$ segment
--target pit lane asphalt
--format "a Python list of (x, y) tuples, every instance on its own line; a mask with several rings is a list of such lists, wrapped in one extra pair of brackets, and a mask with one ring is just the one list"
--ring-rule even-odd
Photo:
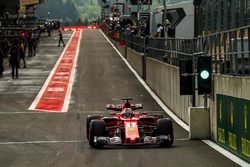
[(63, 48), (57, 48), (56, 33), (50, 39), (45, 37), (41, 39), (39, 54), (28, 61), (28, 69), (21, 69), (20, 75), (20, 79), (16, 80), (10, 79), (9, 70), (5, 71), (5, 76), (0, 79), (0, 113), (0, 146), (0, 166), (7, 167), (71, 167), (75, 166), (94, 167), (164, 167), (169, 166), (173, 167), (186, 166), (218, 167), (225, 166), (229, 167), (237, 165), (199, 140), (188, 140), (188, 133), (179, 126), (174, 123), (174, 129), (175, 141), (173, 147), (169, 148), (160, 148), (156, 146), (124, 147), (108, 147), (98, 150), (90, 148), (86, 139), (85, 132), (85, 120), (87, 115), (93, 113), (103, 113), (106, 103), (119, 103), (114, 99), (126, 96), (133, 97), (135, 101), (144, 105), (144, 110), (154, 112), (165, 114), (139, 82), (114, 50), (98, 30), (83, 30), (75, 82), (73, 86), (72, 95), (68, 113), (58, 113), (32, 112), (27, 110), (39, 91), (60, 54)]

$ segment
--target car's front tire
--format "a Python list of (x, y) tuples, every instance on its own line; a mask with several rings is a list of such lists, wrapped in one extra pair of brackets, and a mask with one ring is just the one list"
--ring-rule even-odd
[(102, 117), (101, 115), (88, 115), (86, 119), (86, 135), (88, 140), (89, 138), (89, 133), (90, 123), (91, 121)]
[(105, 136), (105, 122), (102, 120), (93, 120), (90, 122), (89, 137), (89, 145), (94, 148), (98, 148), (103, 147), (103, 144), (95, 142), (94, 141), (94, 137), (97, 136), (95, 137)]
[(160, 137), (160, 135), (165, 135), (169, 136), (170, 140), (166, 140), (165, 142), (160, 143), (160, 146), (166, 147), (170, 147), (173, 143), (174, 139), (173, 130), (173, 126), (172, 121), (168, 118), (161, 118), (163, 119), (158, 119), (157, 122), (157, 133)]

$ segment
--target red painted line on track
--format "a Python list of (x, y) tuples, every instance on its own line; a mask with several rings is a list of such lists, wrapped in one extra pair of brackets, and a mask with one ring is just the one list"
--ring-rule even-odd
[(83, 26), (64, 26), (62, 27), (62, 31), (73, 31), (77, 30), (90, 29), (97, 29), (98, 27), (96, 23), (94, 23), (94, 24), (86, 26), (87, 25)]
[(51, 73), (44, 86), (46, 88), (42, 88), (38, 96), (29, 109), (34, 110), (39, 110), (57, 112), (61, 112), (65, 110), (64, 107), (68, 107), (69, 106), (65, 106), (65, 101), (68, 100), (67, 104), (68, 102), (69, 104), (69, 97), (71, 93), (72, 82), (73, 74), (75, 69), (75, 65), (78, 54), (78, 47), (80, 40), (81, 31), (75, 31), (69, 42), (54, 68)]

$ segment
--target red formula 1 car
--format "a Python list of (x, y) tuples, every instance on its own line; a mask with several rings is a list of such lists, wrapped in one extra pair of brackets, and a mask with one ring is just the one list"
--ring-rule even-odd
[(123, 104), (107, 104), (107, 110), (112, 110), (117, 112), (111, 112), (109, 117), (105, 117), (100, 115), (88, 115), (86, 122), (86, 127), (87, 137), (89, 141), (90, 146), (94, 148), (98, 148), (107, 145), (125, 145), (156, 144), (169, 147), (173, 144), (174, 137), (173, 134), (173, 128), (172, 121), (168, 118), (163, 118), (163, 116), (158, 114), (149, 114), (145, 112), (136, 112), (137, 109), (142, 109), (142, 104), (132, 104), (128, 102), (133, 99), (129, 98), (123, 98), (124, 102)]

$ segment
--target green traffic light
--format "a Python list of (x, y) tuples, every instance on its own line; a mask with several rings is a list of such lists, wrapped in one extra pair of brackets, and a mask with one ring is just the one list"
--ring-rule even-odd
[(212, 91), (212, 57), (210, 56), (201, 56), (199, 57), (198, 58), (197, 63), (198, 81), (198, 94), (205, 94), (203, 93), (210, 94)]
[(200, 77), (203, 79), (208, 79), (210, 75), (208, 71), (206, 70), (202, 70), (200, 74)]

